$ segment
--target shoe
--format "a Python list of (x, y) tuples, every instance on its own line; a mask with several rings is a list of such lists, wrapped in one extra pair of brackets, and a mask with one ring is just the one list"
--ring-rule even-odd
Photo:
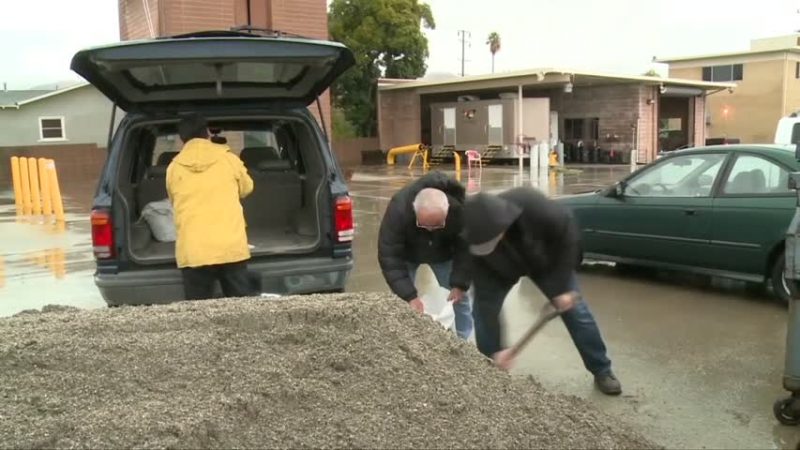
[(595, 385), (603, 394), (612, 396), (619, 395), (622, 393), (621, 383), (619, 381), (613, 373), (614, 372), (609, 372), (602, 374), (595, 376)]

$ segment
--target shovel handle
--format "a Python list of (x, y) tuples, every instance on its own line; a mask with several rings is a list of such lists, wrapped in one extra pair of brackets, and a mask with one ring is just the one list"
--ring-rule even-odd
[[(546, 324), (555, 318), (561, 315), (563, 311), (559, 311), (554, 308), (548, 302), (543, 306), (539, 316), (536, 321), (528, 330), (510, 349), (512, 356), (516, 356)], [(580, 301), (576, 299), (575, 302)]]

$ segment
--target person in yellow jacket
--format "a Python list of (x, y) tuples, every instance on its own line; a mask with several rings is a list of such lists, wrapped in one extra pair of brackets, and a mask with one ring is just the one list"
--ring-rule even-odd
[(168, 194), (174, 209), (177, 236), (176, 247), (177, 266), (181, 269), (186, 299), (207, 299), (213, 297), (215, 282), (219, 282), (225, 297), (235, 297), (258, 295), (247, 268), (250, 252), (246, 232), (246, 225), (240, 200), (253, 192), (253, 182), (241, 160), (227, 146), (213, 143), (209, 139), (207, 120), (199, 115), (186, 116), (179, 124), (178, 131), (184, 147), (168, 166), (166, 179)]

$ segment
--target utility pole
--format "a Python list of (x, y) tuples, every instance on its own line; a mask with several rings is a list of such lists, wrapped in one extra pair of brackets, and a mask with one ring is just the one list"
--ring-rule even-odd
[(465, 76), (465, 47), (467, 44), (467, 39), (471, 39), (471, 33), (466, 30), (458, 30), (458, 35), (460, 36), (461, 44), (461, 77)]

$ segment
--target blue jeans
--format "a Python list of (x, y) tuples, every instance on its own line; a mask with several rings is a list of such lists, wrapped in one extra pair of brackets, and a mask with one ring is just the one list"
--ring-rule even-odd
[[(475, 321), (476, 340), (479, 351), (489, 357), (501, 350), (501, 334), (499, 317), (505, 297), (512, 286), (505, 282), (484, 277), (476, 277), (474, 281), (475, 299), (473, 314)], [(561, 317), (588, 371), (595, 375), (601, 375), (611, 372), (611, 362), (607, 356), (607, 350), (596, 322), (585, 300), (577, 303), (574, 308), (562, 314)], [(573, 273), (571, 282), (573, 290), (580, 293), (576, 277)]]
[[(459, 302), (453, 305), (455, 316), (455, 323), (457, 335), (464, 340), (468, 339), (473, 330), (473, 317), (471, 309), (471, 296), (470, 291), (467, 291), (463, 299)], [(431, 268), (440, 286), (450, 291), (450, 274), (452, 270), (452, 261), (428, 264)], [(412, 263), (408, 263), (409, 273), (413, 283), (415, 279), (417, 270), (421, 264)]]

